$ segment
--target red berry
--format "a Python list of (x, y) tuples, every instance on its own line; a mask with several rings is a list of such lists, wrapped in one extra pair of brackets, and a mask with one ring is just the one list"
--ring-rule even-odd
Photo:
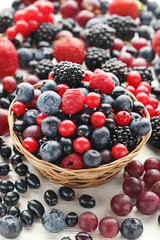
[(44, 135), (42, 131), (41, 132), (41, 127), (37, 125), (31, 125), (26, 128), (25, 129), (22, 133), (22, 139), (27, 139), (25, 138), (31, 137), (35, 139), (37, 141), (38, 141), (44, 137)]
[(25, 5), (29, 5), (34, 3), (36, 0), (22, 0), (22, 1)]
[(143, 38), (139, 38), (137, 39), (132, 41), (131, 43), (133, 47), (137, 49), (138, 52), (142, 47), (148, 46), (148, 42), (147, 39)]
[(141, 162), (137, 160), (135, 160), (131, 162), (125, 167), (124, 172), (125, 170), (125, 176), (128, 176), (126, 177), (130, 176), (138, 178), (141, 176), (142, 176), (143, 172), (144, 172), (144, 168)]
[(41, 10), (42, 14), (47, 15), (54, 12), (54, 7), (53, 3), (49, 2), (50, 1), (45, 1), (45, 3), (44, 1), (42, 5), (41, 3), (40, 12)]
[(124, 43), (121, 39), (117, 38), (114, 38), (114, 41), (112, 46), (112, 50), (118, 50), (120, 52), (122, 49), (124, 45)]
[(63, 61), (67, 61), (79, 64), (82, 64), (85, 58), (85, 47), (83, 42), (77, 38), (63, 38), (57, 42), (54, 47), (54, 56), (58, 62)]
[(129, 91), (130, 92), (135, 95), (135, 88), (134, 87), (129, 85), (129, 87), (128, 85), (125, 89)]
[(120, 125), (124, 126), (128, 124), (129, 124), (129, 123), (131, 119), (130, 114), (126, 111), (119, 111), (116, 115), (115, 120), (116, 118), (116, 122)]
[(8, 28), (7, 28), (6, 32), (5, 32), (9, 39), (11, 40), (15, 40), (17, 34), (17, 30), (16, 26), (12, 26)]
[(58, 32), (55, 37), (56, 40), (58, 40), (65, 37), (71, 38), (75, 36), (69, 31), (67, 30), (63, 30), (59, 32)]
[(3, 88), (6, 92), (11, 93), (15, 91), (17, 84), (17, 83), (14, 77), (6, 76), (8, 77), (3, 78), (2, 81)]
[(70, 89), (68, 85), (66, 84), (59, 84), (57, 87), (58, 94), (62, 97), (65, 92), (69, 89)]
[(48, 79), (53, 80), (55, 79), (52, 77), (52, 72), (53, 74), (52, 70), (48, 75)]
[(154, 116), (160, 116), (160, 110), (155, 110)]
[(87, 81), (88, 83), (93, 75), (93, 72), (88, 70), (87, 69), (84, 73), (84, 77), (85, 76), (83, 80), (81, 81)]
[(54, 23), (54, 14), (50, 13), (49, 15), (44, 15), (43, 18), (43, 22), (52, 23)]
[(25, 21), (24, 20), (20, 20), (16, 22), (17, 33), (18, 32), (20, 33), (25, 37), (29, 36), (30, 32), (29, 24)]
[(60, 167), (70, 169), (76, 170), (79, 169), (83, 169), (84, 167), (84, 165), (82, 159), (82, 155), (76, 153), (72, 153), (74, 154), (71, 154), (65, 157), (62, 161)]
[(111, 200), (110, 205), (112, 210), (116, 215), (121, 216), (125, 216), (130, 213), (133, 207), (133, 204), (130, 198), (130, 197), (125, 194), (118, 194), (114, 196)]
[(51, 115), (42, 114), (44, 113), (39, 113), (36, 118), (36, 120), (37, 124), (41, 125), (43, 120), (47, 117)]
[(149, 105), (146, 105), (145, 107), (148, 112), (150, 116), (151, 119), (154, 115), (155, 110), (154, 109), (151, 105), (147, 104)]
[(122, 62), (126, 63), (128, 67), (129, 67), (134, 58), (130, 53), (126, 52), (121, 52), (118, 57), (117, 59), (122, 61)]
[(43, 23), (44, 21), (44, 17), (42, 13), (40, 12), (38, 12), (38, 16), (37, 20), (39, 24)]
[(41, 80), (35, 75), (29, 74), (30, 75), (26, 76), (26, 79), (25, 77), (23, 81), (26, 82), (30, 83), (32, 85), (36, 84)]
[(150, 188), (155, 182), (160, 180), (160, 171), (156, 169), (150, 169), (146, 171), (143, 178), (144, 182), (145, 182), (146, 186)]
[(131, 71), (127, 76), (127, 80), (128, 84), (134, 87), (136, 87), (142, 82), (142, 78), (139, 72), (135, 71)]
[(29, 24), (29, 28), (30, 32), (33, 32), (37, 30), (38, 28), (38, 22), (34, 20), (29, 20), (28, 23)]
[(20, 21), (18, 20), (23, 20), (24, 18), (24, 14), (25, 14), (24, 10), (17, 10), (15, 13), (14, 18), (15, 22)]
[(34, 96), (32, 100), (30, 102), (26, 103), (27, 108), (32, 109), (36, 109), (37, 107), (36, 106), (36, 102), (38, 98), (41, 94), (41, 91), (39, 89), (35, 89), (34, 92)]
[(59, 126), (58, 130), (61, 135), (65, 137), (69, 136), (73, 134), (75, 130), (75, 125), (73, 121), (69, 120), (63, 120), (59, 125)]
[(75, 139), (73, 143), (73, 147), (75, 151), (82, 154), (83, 153), (85, 152), (83, 151), (88, 151), (90, 149), (91, 145), (89, 140), (85, 137), (79, 137)]
[(148, 88), (149, 94), (151, 91), (151, 86), (149, 82), (144, 82), (143, 80), (140, 84), (140, 86), (144, 86)]
[(101, 6), (99, 0), (83, 0), (81, 6), (82, 8), (93, 12), (96, 14), (99, 14), (100, 12)]
[(35, 152), (37, 149), (37, 142), (34, 138), (30, 137), (27, 137), (29, 138), (25, 138), (22, 142), (22, 145), (25, 149), (31, 153)]
[(97, 69), (94, 72), (93, 77), (92, 75), (91, 79), (89, 83), (89, 86), (93, 89), (98, 89), (102, 92), (100, 93), (111, 93), (111, 92), (115, 86), (115, 83), (111, 77), (107, 75), (108, 74), (103, 71), (104, 70)]
[(144, 192), (139, 195), (136, 202), (136, 206), (139, 211), (144, 214), (149, 215), (153, 214), (158, 210), (159, 206), (159, 198), (155, 193), (147, 191), (148, 192)]
[(85, 212), (81, 214), (78, 219), (78, 225), (81, 230), (85, 232), (88, 232), (95, 231), (98, 225), (98, 220), (96, 216), (96, 215), (91, 212)]
[(151, 192), (152, 192), (156, 193), (159, 198), (160, 198), (160, 180), (158, 181), (157, 181), (153, 184), (151, 188)]
[(86, 95), (85, 101), (86, 105), (90, 108), (95, 108), (99, 106), (100, 102), (100, 98), (98, 94), (93, 92), (90, 92), (90, 93)]
[(12, 110), (15, 114), (19, 115), (23, 115), (24, 114), (26, 109), (26, 106), (23, 102), (17, 101), (13, 104), (12, 109)]
[(70, 114), (75, 114), (81, 110), (82, 110), (83, 106), (84, 106), (84, 102), (85, 98), (84, 95), (81, 90), (77, 89), (69, 89), (63, 94), (61, 108), (63, 113)]
[(0, 123), (1, 121), (0, 128), (0, 136), (3, 136), (8, 134), (9, 132), (8, 118), (8, 114), (7, 111), (1, 108), (0, 109)]
[(106, 117), (104, 113), (97, 111), (98, 112), (94, 112), (91, 117), (91, 123), (96, 127), (100, 127), (104, 125), (106, 121)]
[(76, 19), (79, 25), (84, 28), (87, 22), (91, 19), (95, 17), (95, 14), (92, 12), (88, 10), (83, 10), (81, 11), (77, 14)]
[(33, 20), (37, 20), (38, 18), (38, 8), (36, 6), (32, 5), (29, 6), (24, 9), (24, 18), (26, 21)]
[(118, 234), (120, 227), (118, 222), (115, 218), (111, 217), (105, 217), (102, 219), (101, 220), (99, 224), (99, 230), (101, 235), (107, 238), (113, 238)]
[(156, 31), (156, 32), (152, 40), (152, 47), (155, 52), (160, 56), (160, 48), (159, 44), (160, 40), (160, 30)]
[(62, 3), (59, 10), (60, 10), (61, 15), (62, 13), (63, 18), (73, 18), (77, 15), (79, 11), (79, 7), (77, 2), (70, 0), (66, 1), (62, 2)]
[(135, 91), (135, 95), (137, 95), (139, 93), (143, 92), (147, 94), (148, 96), (149, 92), (149, 91), (147, 87), (143, 85), (139, 85), (136, 89)]
[(147, 159), (146, 159), (144, 163), (144, 170), (147, 171), (151, 169), (158, 169), (160, 172), (160, 160), (158, 158), (152, 157)]
[(133, 59), (133, 60), (130, 65), (131, 68), (135, 67), (139, 67), (144, 66), (148, 68), (149, 66), (148, 62), (143, 58), (138, 57), (138, 58)]
[(124, 144), (118, 143), (115, 145), (114, 145), (111, 152), (112, 152), (112, 156), (116, 159), (118, 159), (124, 157), (128, 154), (128, 150), (126, 146)]
[(143, 92), (141, 92), (136, 95), (137, 100), (144, 104), (145, 105), (147, 105), (149, 101), (149, 98), (147, 94)]
[(122, 187), (125, 194), (132, 198), (134, 198), (138, 197), (138, 196), (142, 191), (142, 185), (140, 180), (134, 177), (128, 177), (124, 179)]
[(153, 97), (149, 97), (149, 102), (148, 103), (156, 110), (158, 107), (159, 103), (158, 99), (157, 99)]

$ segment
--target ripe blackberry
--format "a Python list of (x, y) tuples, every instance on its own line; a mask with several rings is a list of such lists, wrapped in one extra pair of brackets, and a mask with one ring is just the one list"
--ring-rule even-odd
[(47, 59), (42, 59), (36, 66), (35, 70), (35, 74), (41, 79), (48, 79), (48, 74), (52, 71), (53, 67), (53, 64), (51, 60)]
[(37, 30), (34, 34), (34, 39), (37, 41), (35, 42), (45, 41), (52, 42), (54, 39), (57, 31), (57, 27), (54, 24), (50, 23), (43, 23), (41, 24), (40, 24), (38, 29)]
[(110, 137), (108, 145), (109, 149), (113, 149), (111, 148), (118, 143), (121, 143), (125, 145), (129, 151), (130, 152), (134, 150), (137, 146), (139, 141), (138, 142), (139, 138), (138, 140), (139, 137), (133, 134), (130, 129), (129, 126), (117, 126), (113, 131), (111, 136)]
[(55, 65), (53, 69), (52, 76), (58, 85), (59, 84), (64, 83), (68, 85), (68, 86), (72, 88), (79, 87), (81, 86), (81, 80), (84, 79), (84, 72), (81, 65), (79, 64), (74, 63), (66, 61), (61, 61), (61, 62)]
[(150, 83), (150, 85), (153, 80), (153, 77), (151, 69), (144, 66), (140, 66), (142, 67), (135, 67), (132, 69), (139, 72), (142, 78), (142, 81), (146, 81)]
[(86, 66), (87, 66), (89, 70), (93, 71), (98, 68), (101, 68), (101, 65), (107, 60), (109, 60), (110, 56), (109, 52), (107, 50), (100, 48), (95, 47), (91, 47), (87, 49), (85, 60)]
[(7, 29), (9, 27), (13, 25), (14, 24), (13, 13), (12, 15), (11, 11), (7, 10), (5, 10), (1, 12), (0, 15), (0, 33), (4, 33)]
[(134, 36), (136, 31), (137, 25), (136, 25), (134, 20), (129, 16), (124, 17), (116, 15), (112, 15), (111, 18), (108, 19), (107, 23), (108, 25), (116, 30), (116, 33), (115, 33), (117, 37), (123, 40), (130, 41)]
[(114, 58), (110, 59), (103, 64), (102, 65), (102, 70), (106, 72), (110, 72), (116, 75), (120, 81), (122, 83), (126, 81), (127, 76), (129, 69), (128, 69), (126, 64), (121, 61), (116, 59), (117, 58)]
[(157, 117), (152, 117), (151, 119), (152, 133), (150, 138), (149, 141), (153, 146), (159, 149), (160, 149), (160, 116), (155, 116)]
[(86, 43), (91, 47), (93, 46), (105, 49), (111, 48), (113, 43), (115, 31), (114, 29), (109, 27), (108, 25), (104, 24), (97, 24), (91, 27), (92, 28), (87, 29), (85, 36)]

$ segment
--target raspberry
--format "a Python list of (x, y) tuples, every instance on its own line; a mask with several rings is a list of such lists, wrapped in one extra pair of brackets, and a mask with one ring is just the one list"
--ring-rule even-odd
[(160, 41), (160, 30), (158, 30), (155, 34), (152, 40), (152, 47), (155, 52), (160, 56), (160, 47), (159, 43)]
[(108, 10), (109, 10), (110, 15), (116, 14), (122, 16), (130, 16), (134, 19), (135, 19), (140, 16), (140, 11), (138, 7), (138, 6), (134, 0), (113, 0), (111, 4), (110, 5)]
[(6, 76), (12, 76), (15, 72), (18, 66), (18, 57), (15, 46), (13, 45), (11, 41), (4, 37), (3, 36), (0, 40), (0, 57), (1, 55), (0, 62), (0, 70), (1, 68), (0, 74), (0, 78), (2, 78)]
[(91, 79), (89, 83), (89, 86), (93, 89), (98, 89), (102, 92), (100, 93), (111, 93), (111, 92), (115, 86), (115, 84), (111, 77), (106, 74), (103, 70), (97, 69), (94, 72), (93, 77), (92, 75)]
[(80, 111), (83, 107), (84, 106), (84, 102), (85, 98), (83, 92), (82, 94), (81, 90), (77, 89), (68, 89), (63, 95), (62, 99), (62, 103), (61, 108), (63, 113), (68, 114), (75, 114)]
[(74, 153), (72, 154), (71, 154), (65, 157), (62, 161), (60, 166), (63, 168), (66, 168), (75, 170), (79, 169), (83, 169), (84, 167), (82, 160), (82, 156), (80, 154)]
[(58, 41), (56, 45), (55, 43), (54, 50), (54, 56), (58, 62), (63, 61), (67, 61), (79, 64), (82, 64), (85, 58), (85, 49), (84, 45), (82, 41), (76, 38), (65, 38)]

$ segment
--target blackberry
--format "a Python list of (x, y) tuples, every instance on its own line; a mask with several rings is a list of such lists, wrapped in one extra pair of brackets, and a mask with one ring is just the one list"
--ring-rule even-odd
[(35, 70), (35, 74), (41, 79), (48, 79), (48, 74), (52, 71), (53, 67), (53, 64), (51, 60), (47, 59), (42, 59), (36, 66)]
[(85, 39), (87, 44), (91, 47), (93, 46), (105, 49), (111, 48), (113, 44), (115, 31), (114, 29), (109, 27), (108, 25), (104, 24), (98, 24), (94, 25), (90, 28), (86, 30)]
[(34, 39), (37, 41), (35, 42), (45, 41), (52, 42), (54, 39), (57, 32), (57, 28), (54, 24), (50, 23), (43, 23), (41, 24), (40, 24), (38, 29), (37, 30), (34, 34)]
[(122, 144), (126, 145), (127, 148), (129, 152), (133, 151), (137, 146), (139, 141), (139, 137), (133, 134), (130, 129), (129, 126), (117, 126), (113, 131), (111, 136), (110, 137), (109, 141), (108, 146), (109, 149), (113, 149), (111, 148), (118, 143), (122, 143)]
[(116, 15), (112, 15), (111, 18), (108, 19), (107, 23), (108, 25), (116, 30), (116, 33), (115, 33), (117, 37), (123, 40), (129, 41), (134, 37), (136, 30), (137, 26), (134, 20), (129, 16), (124, 17), (114, 14)]
[(52, 76), (58, 85), (59, 84), (64, 83), (68, 85), (68, 86), (72, 88), (79, 87), (81, 86), (81, 80), (84, 79), (84, 72), (81, 65), (79, 64), (74, 63), (66, 61), (61, 61), (61, 62), (55, 65), (53, 69)]
[(140, 74), (142, 78), (142, 81), (146, 81), (150, 83), (150, 85), (153, 80), (153, 77), (151, 69), (144, 66), (139, 66), (141, 67), (134, 67), (133, 70), (138, 71)]
[(107, 50), (100, 48), (95, 47), (91, 47), (87, 49), (85, 61), (86, 65), (87, 66), (89, 70), (93, 71), (97, 68), (100, 68), (103, 63), (107, 60), (109, 60), (110, 56), (109, 52)]
[(7, 29), (9, 27), (13, 25), (14, 24), (13, 13), (12, 15), (11, 11), (7, 10), (3, 10), (5, 11), (0, 12), (0, 33), (4, 33)]
[(150, 138), (149, 141), (153, 146), (159, 149), (160, 149), (160, 116), (154, 116), (156, 117), (152, 117), (151, 119), (152, 133)]
[(116, 75), (120, 81), (122, 83), (126, 81), (127, 75), (129, 71), (129, 69), (128, 69), (126, 64), (121, 61), (116, 59), (117, 58), (113, 58), (111, 59), (110, 59), (103, 64), (102, 65), (102, 70), (106, 72), (110, 72)]

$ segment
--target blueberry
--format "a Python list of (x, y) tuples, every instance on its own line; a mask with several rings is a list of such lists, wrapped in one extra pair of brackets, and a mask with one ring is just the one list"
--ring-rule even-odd
[(14, 206), (13, 206), (9, 208), (7, 213), (8, 215), (12, 215), (16, 217), (19, 217), (20, 215), (20, 209), (18, 207)]
[(94, 168), (98, 167), (101, 163), (102, 162), (102, 158), (99, 152), (95, 150), (91, 149), (87, 151), (86, 151), (83, 156), (83, 162), (86, 168)]
[(55, 233), (59, 232), (64, 229), (65, 223), (65, 217), (63, 213), (59, 210), (55, 209), (51, 209), (49, 210), (43, 214), (42, 219), (42, 224), (47, 231)]
[(79, 137), (83, 136), (87, 138), (90, 138), (91, 134), (91, 128), (87, 125), (81, 125), (77, 127), (76, 132), (76, 136)]
[(63, 186), (59, 188), (59, 193), (61, 197), (62, 198), (67, 201), (72, 201), (75, 197), (75, 192), (71, 187)]
[(49, 91), (55, 91), (56, 93), (57, 89), (57, 85), (55, 81), (51, 80), (48, 80), (44, 82), (41, 88), (41, 92), (43, 93), (43, 92), (51, 90)]
[(82, 207), (87, 208), (93, 208), (96, 204), (96, 203), (95, 199), (91, 196), (87, 194), (82, 194), (84, 195), (81, 195), (79, 199), (79, 203)]
[(107, 75), (111, 77), (115, 83), (115, 86), (120, 86), (120, 82), (118, 78), (115, 74), (108, 72)]
[(67, 214), (65, 220), (67, 226), (69, 227), (73, 227), (77, 225), (78, 221), (78, 216), (75, 212), (71, 212)]
[(11, 159), (11, 163), (13, 166), (14, 168), (18, 163), (22, 163), (22, 161), (23, 161), (21, 156), (17, 154), (16, 154), (12, 156)]
[(60, 156), (62, 152), (62, 150), (61, 146), (57, 141), (51, 140), (49, 141), (48, 141), (42, 144), (39, 151), (41, 156), (43, 160), (50, 162), (53, 162), (57, 160)]
[(28, 210), (32, 212), (33, 215), (37, 218), (42, 218), (43, 214), (44, 214), (45, 210), (42, 204), (37, 200), (33, 200), (29, 201), (29, 202), (27, 206)]
[(106, 117), (106, 122), (104, 126), (108, 128), (110, 130), (108, 131), (113, 131), (114, 127), (115, 129), (116, 123), (113, 118), (108, 117), (107, 119)]
[(44, 199), (46, 203), (50, 206), (52, 206), (56, 205), (58, 201), (58, 197), (56, 193), (52, 190), (47, 190), (44, 194)]
[(109, 5), (109, 4), (108, 0), (100, 0), (101, 9), (101, 13), (104, 14), (107, 12)]
[(16, 190), (21, 193), (25, 193), (27, 191), (28, 187), (26, 181), (22, 179), (18, 179), (17, 181), (16, 179), (15, 186)]
[(129, 219), (125, 219), (122, 223), (120, 227), (120, 231), (123, 237), (129, 239), (136, 239), (140, 237), (142, 235), (143, 231), (143, 225), (142, 223), (139, 219), (135, 218), (127, 218)]
[(89, 92), (86, 88), (81, 87), (77, 88), (80, 90), (81, 90), (85, 97)]
[(22, 230), (22, 224), (20, 220), (16, 217), (11, 215), (7, 215), (0, 218), (0, 233), (2, 236), (3, 237), (11, 239), (15, 238), (19, 236)]
[(6, 205), (5, 205), (2, 203), (0, 203), (0, 218), (6, 215), (7, 211)]
[(154, 66), (154, 69), (156, 76), (160, 75), (160, 63), (157, 62)]
[(39, 179), (35, 174), (31, 173), (27, 173), (25, 177), (25, 180), (28, 186), (34, 189), (35, 189), (39, 188), (41, 184), (40, 185), (40, 180)]
[(110, 104), (106, 103), (102, 103), (102, 105), (101, 103), (97, 109), (98, 111), (103, 112), (106, 116), (110, 115), (110, 114), (112, 110), (112, 108)]
[(157, 8), (158, 7), (159, 7), (158, 3), (154, 1), (149, 1), (148, 0), (147, 5), (148, 10), (154, 13), (155, 13), (155, 12)]
[(24, 42), (22, 45), (23, 48), (31, 48), (31, 43), (29, 42)]
[(87, 22), (85, 27), (86, 29), (90, 28), (95, 25), (98, 24), (104, 23), (104, 21), (107, 21), (102, 18), (93, 18), (91, 19)]
[[(93, 131), (92, 136), (92, 142), (96, 149), (103, 149), (107, 146), (108, 140), (109, 142), (110, 133), (108, 129), (106, 127), (102, 126), (102, 127), (97, 128)], [(97, 162), (100, 162), (100, 158), (99, 161)]]
[(130, 112), (130, 116), (131, 118), (130, 122), (131, 122), (135, 119), (141, 118), (141, 115), (135, 112)]
[(111, 107), (113, 107), (114, 101), (114, 100), (110, 95), (104, 94), (102, 97), (102, 101), (100, 102), (105, 103), (107, 103), (111, 105)]
[(67, 138), (61, 137), (59, 141), (60, 146), (61, 144), (62, 151), (63, 153), (67, 153), (67, 154), (71, 153), (72, 149), (73, 150), (72, 146), (72, 142), (71, 139)]
[(153, 13), (150, 11), (142, 11), (140, 17), (141, 25), (150, 25), (151, 22), (153, 18)]
[(10, 170), (10, 168), (8, 164), (3, 162), (0, 162), (0, 176), (4, 176), (8, 175), (8, 174)]
[(150, 121), (146, 118), (137, 118), (139, 119), (135, 119), (131, 122), (130, 127), (131, 130), (135, 135), (140, 136), (145, 136), (151, 129), (151, 125)]
[(132, 112), (135, 112), (140, 114), (144, 113), (145, 108), (143, 104), (144, 103), (142, 103), (138, 101), (134, 102), (133, 105)]
[(50, 116), (46, 118), (42, 121), (41, 129), (44, 135), (46, 135), (48, 137), (52, 137), (52, 138), (57, 136), (59, 124), (61, 123), (61, 120), (58, 118), (54, 116)]
[(37, 100), (37, 107), (41, 113), (47, 114), (51, 115), (57, 113), (59, 111), (61, 103), (61, 97), (56, 93), (52, 91), (46, 91), (40, 95)]
[(26, 124), (26, 125), (30, 126), (31, 125), (36, 125), (37, 124), (36, 119), (38, 115), (40, 112), (38, 110), (34, 109), (30, 109), (26, 111), (23, 117), (23, 119)]
[(16, 90), (16, 99), (19, 101), (21, 101), (25, 103), (29, 102), (33, 99), (34, 95), (34, 89), (32, 85), (26, 82), (22, 82), (24, 83), (20, 83)]
[(155, 32), (159, 30), (160, 28), (160, 20), (158, 20), (152, 25), (154, 26), (152, 26)]
[(3, 198), (4, 202), (7, 206), (12, 206), (17, 204), (20, 198), (19, 194), (16, 192), (9, 192), (5, 194)]
[(142, 25), (138, 27), (137, 32), (140, 38), (144, 38), (148, 40), (150, 40), (152, 36), (153, 30), (152, 28), (146, 25)]
[(141, 57), (145, 59), (150, 63), (154, 60), (155, 56), (155, 52), (153, 51), (152, 47), (148, 46), (144, 46), (146, 47), (141, 48), (139, 52), (139, 57)]
[(155, 17), (158, 19), (160, 19), (160, 7), (158, 6), (155, 11)]
[(133, 104), (133, 103), (130, 97), (126, 95), (119, 95), (121, 96), (117, 97), (114, 103), (114, 107), (117, 113), (118, 112), (122, 110), (130, 112), (132, 108)]
[(121, 95), (126, 95), (126, 91), (123, 87), (119, 86), (117, 86), (112, 90), (111, 95), (114, 99), (115, 99)]
[(31, 226), (33, 224), (34, 220), (34, 216), (32, 212), (28, 210), (23, 210), (20, 215), (20, 220), (21, 218), (22, 223), (28, 226)]
[(0, 183), (0, 192), (4, 194), (8, 192), (12, 192), (14, 189), (14, 184), (9, 180), (2, 180)]
[(17, 51), (19, 61), (19, 65), (22, 67), (26, 68), (31, 60), (33, 60), (34, 55), (33, 54), (33, 53), (30, 49), (22, 47), (23, 48), (19, 48)]
[(28, 170), (28, 166), (26, 164), (22, 163), (18, 163), (15, 168), (15, 172), (20, 176), (25, 176), (27, 174)]

